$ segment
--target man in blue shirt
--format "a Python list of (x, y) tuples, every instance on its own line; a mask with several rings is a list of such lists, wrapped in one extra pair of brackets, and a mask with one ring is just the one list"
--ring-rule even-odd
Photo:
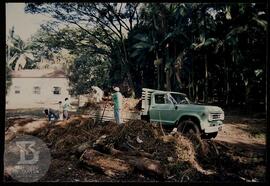
[(112, 99), (114, 103), (114, 113), (115, 119), (117, 124), (122, 124), (121, 114), (122, 106), (122, 93), (121, 95), (119, 87), (114, 87), (113, 90), (115, 91), (112, 95)]
[(59, 118), (59, 117), (56, 111), (52, 109), (48, 108), (49, 109), (44, 109), (44, 111), (43, 111), (46, 116), (47, 116), (49, 121), (58, 120)]

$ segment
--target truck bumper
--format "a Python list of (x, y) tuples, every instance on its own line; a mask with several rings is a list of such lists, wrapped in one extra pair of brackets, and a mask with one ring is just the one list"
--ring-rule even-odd
[(205, 128), (205, 133), (212, 133), (217, 132), (222, 130), (222, 125), (223, 125), (222, 121), (213, 121), (209, 122), (210, 124), (211, 125)]

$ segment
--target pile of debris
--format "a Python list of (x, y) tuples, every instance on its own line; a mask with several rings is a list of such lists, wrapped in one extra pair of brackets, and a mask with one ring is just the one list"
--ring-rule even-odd
[(24, 117), (13, 117), (15, 118), (11, 118), (6, 121), (5, 132), (5, 141), (8, 142), (15, 138), (16, 135), (21, 133), (25, 134), (29, 134), (33, 135), (37, 134), (42, 131), (42, 129), (46, 127), (48, 124), (47, 120), (45, 119), (37, 119), (30, 117), (22, 118)]
[(123, 98), (123, 110), (128, 111), (140, 111), (141, 109), (141, 101), (140, 99), (128, 98)]
[(173, 135), (164, 135), (159, 126), (138, 120), (128, 122), (122, 125), (118, 125), (113, 122), (96, 123), (91, 119), (76, 116), (67, 121), (56, 122), (43, 129), (37, 136), (44, 140), (51, 150), (52, 158), (63, 157), (67, 158), (73, 155), (78, 157), (83, 166), (93, 171), (97, 171), (114, 178), (124, 178), (136, 173), (141, 174), (162, 180), (172, 178), (177, 175), (178, 178), (188, 174), (199, 174), (206, 175), (210, 173), (203, 170), (196, 160), (196, 154), (192, 143), (185, 137), (177, 133)]
[[(12, 120), (14, 125), (7, 129), (6, 135), (12, 132), (11, 128), (15, 126), (21, 130), (16, 130), (17, 133), (25, 133), (34, 135), (45, 141), (51, 151), (51, 155), (54, 160), (58, 158), (65, 159), (76, 158), (82, 166), (95, 173), (101, 173), (114, 179), (123, 180), (136, 176), (142, 176), (156, 180), (179, 181), (225, 181), (228, 179), (235, 181), (245, 181), (235, 174), (227, 174), (228, 170), (232, 173), (236, 167), (239, 171), (242, 165), (236, 162), (240, 160), (234, 160), (235, 154), (230, 154), (230, 147), (213, 140), (202, 140), (196, 136), (191, 136), (188, 138), (178, 133), (174, 133), (164, 134), (160, 126), (140, 120), (133, 120), (121, 125), (111, 122), (96, 123), (93, 119), (80, 116), (73, 116), (69, 121), (55, 121), (51, 123), (41, 124), (45, 121), (30, 119)], [(39, 129), (23, 131), (29, 125), (34, 123), (41, 123)], [(247, 175), (244, 171), (241, 175)]]
[[(117, 126), (117, 128), (108, 135), (103, 135), (93, 144), (93, 148), (88, 148), (80, 158), (86, 165), (97, 169), (101, 169), (104, 173), (110, 176), (125, 176), (129, 174), (134, 174), (134, 170), (144, 174), (152, 176), (158, 179), (167, 179), (175, 174), (175, 168), (180, 165), (186, 165), (186, 167), (182, 167), (181, 173), (186, 174), (188, 169), (190, 175), (191, 174), (196, 173), (207, 174), (211, 173), (208, 171), (204, 171), (196, 161), (195, 152), (192, 143), (185, 137), (177, 133), (173, 135), (164, 135), (160, 129), (160, 127), (140, 120), (136, 120), (125, 123), (123, 126)], [(114, 167), (110, 167), (113, 163)]]
[[(85, 102), (84, 106), (82, 107), (84, 110), (89, 109), (87, 110), (95, 109), (100, 110), (104, 109), (105, 105), (107, 110), (113, 110), (113, 101), (108, 99), (107, 97), (103, 97), (103, 100), (99, 102), (91, 101)], [(141, 101), (140, 99), (128, 98), (123, 98), (123, 101), (122, 106), (124, 107), (121, 109), (125, 112), (137, 112), (141, 110)]]

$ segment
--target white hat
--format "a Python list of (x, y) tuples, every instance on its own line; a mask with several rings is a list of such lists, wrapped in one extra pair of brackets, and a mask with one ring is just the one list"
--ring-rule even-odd
[(119, 92), (120, 91), (119, 87), (114, 87), (114, 91)]

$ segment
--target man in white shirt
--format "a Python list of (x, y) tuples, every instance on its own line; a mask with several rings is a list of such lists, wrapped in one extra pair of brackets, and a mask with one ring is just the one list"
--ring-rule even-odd
[(69, 112), (70, 104), (68, 98), (65, 98), (65, 101), (63, 105), (63, 118), (64, 120), (68, 120), (69, 119), (69, 115), (68, 110)]

